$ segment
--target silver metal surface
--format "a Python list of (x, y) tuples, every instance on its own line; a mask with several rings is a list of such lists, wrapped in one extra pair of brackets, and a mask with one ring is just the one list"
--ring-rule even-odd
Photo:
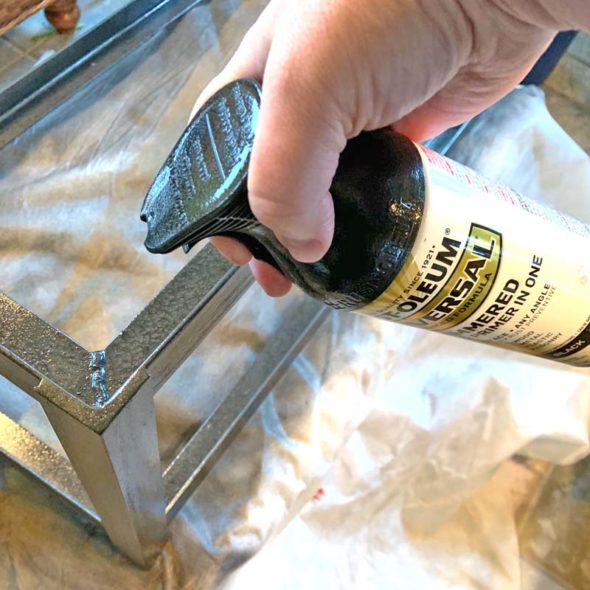
[(166, 535), (164, 491), (159, 458), (153, 397), (145, 393), (136, 396), (119, 412), (116, 418), (103, 433), (98, 434), (49, 402), (44, 402), (44, 409), (101, 519), (101, 523), (113, 544), (136, 563), (142, 566), (149, 566), (163, 545)]
[(252, 280), (247, 269), (239, 269), (222, 258), (210, 245), (200, 251), (114, 341), (101, 351), (87, 351), (58, 330), (0, 292), (0, 369), (4, 375), (22, 389), (39, 400), (47, 400), (61, 408), (86, 426), (100, 432), (105, 429), (125, 404), (149, 378), (152, 394), (157, 390), (242, 294)]
[[(211, 247), (206, 247), (183, 269), (121, 334), (104, 351), (87, 351), (45, 322), (5, 296), (0, 300), (0, 328), (3, 340), (0, 355), (3, 374), (40, 401), (75, 470), (94, 506), (102, 525), (115, 546), (136, 563), (148, 567), (165, 540), (165, 497), (158, 450), (153, 395), (238, 298), (252, 281), (249, 271), (232, 266)], [(92, 516), (88, 503), (68, 494), (59, 478), (48, 478), (31, 452), (24, 452), (21, 444), (19, 460), (15, 463), (54, 489), (60, 488), (62, 495)], [(228, 410), (239, 416), (243, 414), (245, 400), (234, 400)], [(227, 446), (239, 429), (234, 426), (233, 430), (219, 434)], [(11, 456), (10, 437), (6, 439), (1, 431), (3, 452)]]
[(93, 523), (100, 524), (100, 519), (94, 510), (92, 504), (71, 463), (62, 456), (4, 414), (0, 413), (0, 435), (3, 457), (12, 464), (45, 484), (49, 489), (65, 499), (70, 504), (79, 510), (82, 515)]

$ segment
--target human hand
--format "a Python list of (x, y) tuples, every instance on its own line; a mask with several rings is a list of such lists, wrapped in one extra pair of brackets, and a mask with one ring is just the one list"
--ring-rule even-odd
[[(346, 141), (364, 131), (390, 126), (419, 142), (475, 115), (508, 93), (526, 74), (550, 42), (558, 27), (542, 17), (527, 20), (513, 12), (505, 0), (458, 0), (443, 2), (420, 0), (373, 0), (369, 3), (354, 0), (271, 0), (222, 73), (209, 84), (198, 100), (193, 114), (206, 99), (231, 80), (249, 76), (263, 82), (262, 104), (249, 170), (248, 190), (252, 211), (301, 262), (312, 262), (324, 255), (333, 240), (334, 210), (329, 188)], [(269, 295), (283, 295), (290, 289), (290, 281), (271, 266), (252, 259), (249, 251), (239, 242), (219, 236), (212, 241), (227, 258), (238, 264), (250, 263), (253, 274)]]

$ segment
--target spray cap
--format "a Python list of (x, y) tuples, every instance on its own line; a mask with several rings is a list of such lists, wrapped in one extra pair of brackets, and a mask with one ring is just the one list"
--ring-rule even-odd
[(152, 253), (166, 253), (181, 245), (187, 250), (200, 239), (213, 234), (212, 225), (218, 226), (221, 219), (228, 219), (228, 212), (235, 210), (239, 201), (245, 202), (248, 168), (260, 106), (261, 89), (258, 83), (251, 79), (243, 79), (228, 84), (214, 95), (199, 111), (187, 128), (159, 171), (145, 198), (140, 217), (148, 226), (145, 246)]

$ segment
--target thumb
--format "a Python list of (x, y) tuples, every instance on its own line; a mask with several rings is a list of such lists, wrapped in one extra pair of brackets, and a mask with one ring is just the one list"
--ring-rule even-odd
[(337, 167), (339, 155), (347, 142), (340, 116), (329, 90), (319, 71), (309, 60), (296, 59), (291, 55), (279, 56), (271, 50), (265, 71), (260, 115), (250, 165), (248, 190), (252, 211), (263, 224), (270, 228), (296, 259), (305, 262), (316, 261), (325, 254), (331, 243), (334, 230), (334, 208), (329, 189)]

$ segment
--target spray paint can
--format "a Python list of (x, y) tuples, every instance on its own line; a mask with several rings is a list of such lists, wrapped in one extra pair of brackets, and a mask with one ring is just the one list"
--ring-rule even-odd
[(519, 351), (579, 366), (590, 366), (590, 226), (520, 195), (510, 188), (486, 181), (475, 172), (389, 130), (368, 131), (349, 141), (342, 155), (331, 189), (335, 207), (335, 236), (330, 250), (319, 262), (308, 264), (294, 260), (269, 229), (257, 222), (248, 205), (247, 188), (248, 163), (254, 139), (260, 103), (260, 88), (254, 80), (240, 80), (227, 85), (208, 101), (188, 127), (159, 172), (145, 200), (141, 216), (148, 225), (147, 249), (161, 254), (182, 245), (187, 252), (198, 240), (220, 234), (242, 241), (256, 257), (275, 266), (310, 295), (331, 306)]

